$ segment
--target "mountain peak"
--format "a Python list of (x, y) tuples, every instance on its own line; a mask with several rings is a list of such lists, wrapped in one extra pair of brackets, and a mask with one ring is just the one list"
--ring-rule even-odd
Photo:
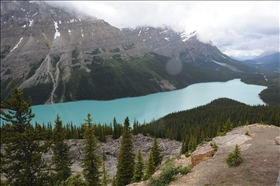
[(263, 52), (259, 55), (253, 58), (252, 59), (252, 60), (256, 60), (263, 57), (274, 54), (280, 51), (274, 50), (268, 50), (270, 51), (265, 51)]

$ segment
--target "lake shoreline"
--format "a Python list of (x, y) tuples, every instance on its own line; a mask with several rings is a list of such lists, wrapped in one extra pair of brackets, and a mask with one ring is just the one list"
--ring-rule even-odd
[(239, 79), (235, 79), (224, 82), (213, 82), (192, 84), (185, 88), (176, 90), (156, 93), (143, 96), (101, 101), (102, 100), (85, 100), (62, 103), (32, 106), (35, 117), (31, 122), (45, 123), (52, 122), (53, 124), (57, 115), (59, 115), (64, 124), (72, 122), (76, 125), (80, 125), (85, 120), (87, 113), (91, 114), (94, 123), (109, 124), (113, 122), (115, 116), (118, 123), (122, 123), (127, 115), (132, 123), (134, 119), (141, 123), (145, 122), (149, 122), (164, 116), (170, 113), (189, 109), (204, 105), (218, 98), (226, 97), (250, 105), (266, 104), (259, 98), (259, 93), (268, 87), (258, 85), (246, 84)]

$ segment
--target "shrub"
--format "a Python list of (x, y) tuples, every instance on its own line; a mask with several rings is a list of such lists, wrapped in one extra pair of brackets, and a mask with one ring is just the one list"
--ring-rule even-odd
[(237, 145), (236, 144), (235, 149), (233, 152), (229, 153), (228, 158), (227, 156), (226, 161), (229, 167), (238, 166), (244, 161), (241, 155), (241, 151), (239, 146)]
[(188, 152), (186, 152), (185, 155), (186, 158), (190, 157), (191, 154)]
[(79, 174), (74, 174), (67, 179), (68, 180), (62, 181), (61, 185), (64, 186), (85, 186), (87, 185), (85, 181), (83, 181), (81, 174), (77, 173)]
[(215, 141), (212, 145), (211, 143), (211, 147), (215, 150), (213, 151), (217, 151), (218, 147), (218, 146)]
[(161, 174), (157, 177), (153, 177), (149, 180), (148, 185), (151, 186), (163, 186), (168, 185), (169, 182), (176, 180), (177, 176), (179, 173), (184, 175), (190, 172), (191, 168), (191, 166), (184, 167), (180, 166), (166, 165), (162, 170)]

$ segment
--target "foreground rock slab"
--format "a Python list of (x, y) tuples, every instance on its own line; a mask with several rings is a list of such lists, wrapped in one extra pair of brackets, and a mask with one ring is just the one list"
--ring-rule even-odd
[[(279, 183), (280, 157), (280, 150), (279, 145), (276, 145), (275, 140), (276, 136), (279, 136), (280, 132), (280, 128), (272, 125), (266, 125), (254, 124), (249, 126), (239, 127), (234, 129), (225, 136), (221, 137), (215, 137), (212, 142), (216, 142), (218, 146), (218, 150), (213, 157), (194, 166), (191, 172), (177, 180), (170, 183), (169, 185), (176, 186), (186, 186), (190, 185), (194, 186), (209, 185), (235, 185), (274, 186)], [(225, 159), (229, 153), (233, 151), (236, 144), (238, 144), (241, 148), (241, 153), (244, 159), (244, 163), (237, 167), (228, 168)]]

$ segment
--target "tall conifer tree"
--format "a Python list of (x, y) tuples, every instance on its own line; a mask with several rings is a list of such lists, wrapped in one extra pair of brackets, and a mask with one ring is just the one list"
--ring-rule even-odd
[(136, 161), (134, 167), (134, 172), (132, 180), (132, 182), (140, 182), (142, 179), (144, 174), (143, 169), (144, 171), (144, 163), (141, 151), (140, 150), (139, 148), (138, 151), (136, 158)]
[(99, 177), (101, 174), (99, 170), (100, 167), (102, 162), (101, 158), (94, 152), (101, 146), (99, 145), (95, 136), (94, 129), (92, 124), (92, 120), (90, 116), (90, 114), (88, 114), (86, 119), (85, 122), (85, 130), (83, 134), (84, 140), (84, 145), (83, 149), (84, 157), (82, 165), (83, 169), (83, 174), (89, 186), (100, 186), (101, 182)]
[(58, 115), (55, 121), (55, 127), (53, 133), (53, 142), (52, 151), (53, 149), (52, 165), (54, 166), (53, 170), (55, 171), (54, 176), (54, 182), (58, 184), (59, 184), (63, 181), (65, 181), (70, 175), (71, 177), (71, 168), (70, 168), (73, 162), (71, 157), (70, 156), (69, 151), (70, 147), (65, 143), (64, 144), (64, 140), (66, 137), (66, 132), (64, 128), (62, 126), (62, 122), (59, 117)]
[(156, 168), (153, 156), (153, 154), (150, 150), (149, 160), (148, 158), (148, 163), (144, 177), (144, 180), (148, 180), (153, 174), (154, 173)]
[(101, 186), (107, 186), (109, 181), (109, 177), (105, 166), (105, 162), (103, 160), (102, 167), (102, 171), (101, 175), (102, 173)]
[[(31, 186), (44, 185), (48, 185), (48, 177), (46, 169), (46, 164), (42, 158), (42, 153), (47, 150), (47, 145), (40, 145), (39, 141), (36, 141), (36, 136), (34, 132), (34, 129), (30, 123), (34, 115), (31, 108), (32, 102), (30, 96), (27, 101), (23, 101), (23, 90), (16, 88), (14, 88), (10, 97), (6, 97), (1, 104), (1, 118), (4, 120), (6, 124), (10, 126), (11, 131), (11, 135), (8, 139), (3, 153), (1, 151), (1, 171), (6, 178), (6, 183), (9, 185), (26, 185)], [(9, 111), (5, 112), (2, 109), (6, 109)]]
[(132, 134), (130, 126), (128, 117), (125, 118), (124, 124), (121, 143), (120, 152), (118, 156), (118, 160), (116, 178), (116, 182), (118, 186), (122, 186), (126, 185), (130, 183), (133, 176), (134, 166), (134, 159), (135, 155), (133, 151), (133, 147)]
[(156, 138), (154, 138), (154, 140), (151, 150), (152, 155), (153, 153), (153, 158), (155, 166), (156, 167), (161, 164), (163, 158), (162, 151), (162, 150), (159, 146)]

